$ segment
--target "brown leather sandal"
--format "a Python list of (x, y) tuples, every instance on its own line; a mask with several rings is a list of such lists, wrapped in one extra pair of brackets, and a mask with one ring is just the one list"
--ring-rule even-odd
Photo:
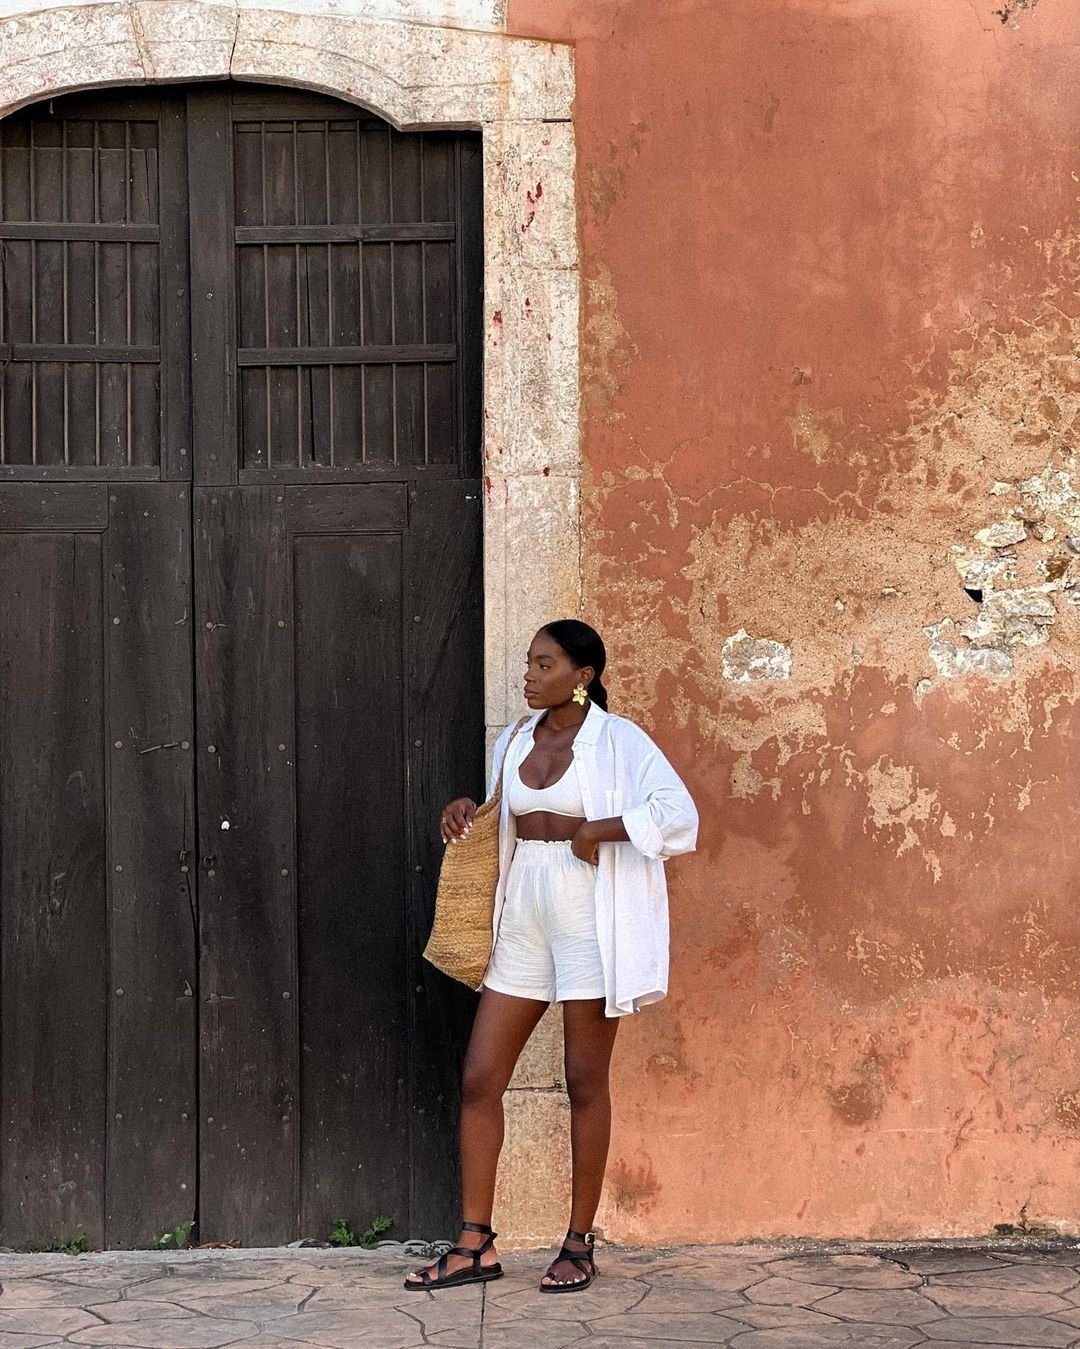
[(563, 1260), (570, 1261), (586, 1278), (567, 1283), (540, 1284), (539, 1288), (541, 1293), (565, 1293), (581, 1291), (589, 1286), (597, 1274), (593, 1253), (595, 1238), (592, 1232), (584, 1233), (568, 1230), (567, 1238), (585, 1243), (586, 1251), (571, 1251), (564, 1245), (549, 1267), (549, 1274), (552, 1267)]
[[(503, 1271), (500, 1262), (486, 1267), (481, 1266), (481, 1256), (492, 1246), (497, 1235), (491, 1227), (462, 1221), (461, 1226), (463, 1230), (486, 1234), (486, 1239), (477, 1249), (455, 1246), (439, 1258), (434, 1278), (427, 1269), (420, 1271), (420, 1279), (416, 1281), (405, 1279), (404, 1286), (407, 1290), (427, 1291), (490, 1281), (502, 1277)], [(450, 1254), (471, 1257), (472, 1268), (463, 1268), (451, 1274), (446, 1273), (447, 1261)]]

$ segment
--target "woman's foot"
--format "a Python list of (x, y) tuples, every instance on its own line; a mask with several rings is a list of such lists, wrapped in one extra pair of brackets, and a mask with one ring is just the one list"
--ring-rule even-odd
[[(407, 1275), (405, 1282), (407, 1286), (438, 1287), (440, 1280), (447, 1280), (455, 1274), (469, 1272), (474, 1269), (474, 1260), (471, 1256), (449, 1252), (421, 1270)], [(472, 1251), (479, 1250), (489, 1239), (489, 1230), (476, 1232), (463, 1227), (455, 1246)], [(486, 1272), (498, 1263), (498, 1255), (493, 1244), (480, 1254), (480, 1269)], [(430, 1283), (422, 1277), (426, 1273), (429, 1277)], [(439, 1267), (441, 1262), (445, 1262), (441, 1271)]]
[(568, 1233), (559, 1254), (549, 1267), (540, 1284), (541, 1288), (569, 1288), (575, 1285), (588, 1285), (596, 1274), (592, 1256), (593, 1244), (591, 1234)]

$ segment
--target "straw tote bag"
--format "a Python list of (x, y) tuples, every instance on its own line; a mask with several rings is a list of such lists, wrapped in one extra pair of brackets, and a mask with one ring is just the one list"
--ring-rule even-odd
[[(481, 986), (492, 948), (494, 903), (499, 873), (499, 824), (502, 790), (501, 772), (492, 796), (478, 807), (468, 835), (445, 847), (437, 890), (434, 922), (423, 956), (444, 973), (477, 991)], [(527, 720), (526, 716), (515, 727), (507, 749)]]

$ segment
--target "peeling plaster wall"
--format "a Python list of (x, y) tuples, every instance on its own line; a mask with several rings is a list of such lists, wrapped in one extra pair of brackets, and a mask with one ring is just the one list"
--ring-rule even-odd
[(652, 728), (686, 775), (702, 809), (701, 851), (672, 864), (673, 963), (670, 999), (623, 1026), (615, 1056), (615, 1136), (600, 1224), (613, 1239), (662, 1242), (798, 1235), (868, 1237), (984, 1233), (1003, 1223), (1080, 1231), (1080, 809), (1073, 785), (1080, 718), (1077, 676), (1080, 568), (1080, 157), (1078, 0), (917, 5), (897, 0), (509, 0), (508, 32), (576, 43), (579, 231), (581, 243), (585, 613), (609, 636), (614, 704)]

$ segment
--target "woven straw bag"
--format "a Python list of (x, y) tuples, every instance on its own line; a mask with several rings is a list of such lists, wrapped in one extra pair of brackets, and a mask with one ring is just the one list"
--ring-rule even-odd
[[(492, 950), (494, 904), (499, 872), (499, 825), (502, 791), (501, 773), (492, 796), (478, 807), (468, 835), (445, 847), (437, 890), (434, 922), (423, 956), (444, 973), (477, 991), (481, 986)], [(523, 718), (515, 728), (509, 745), (528, 718)]]

